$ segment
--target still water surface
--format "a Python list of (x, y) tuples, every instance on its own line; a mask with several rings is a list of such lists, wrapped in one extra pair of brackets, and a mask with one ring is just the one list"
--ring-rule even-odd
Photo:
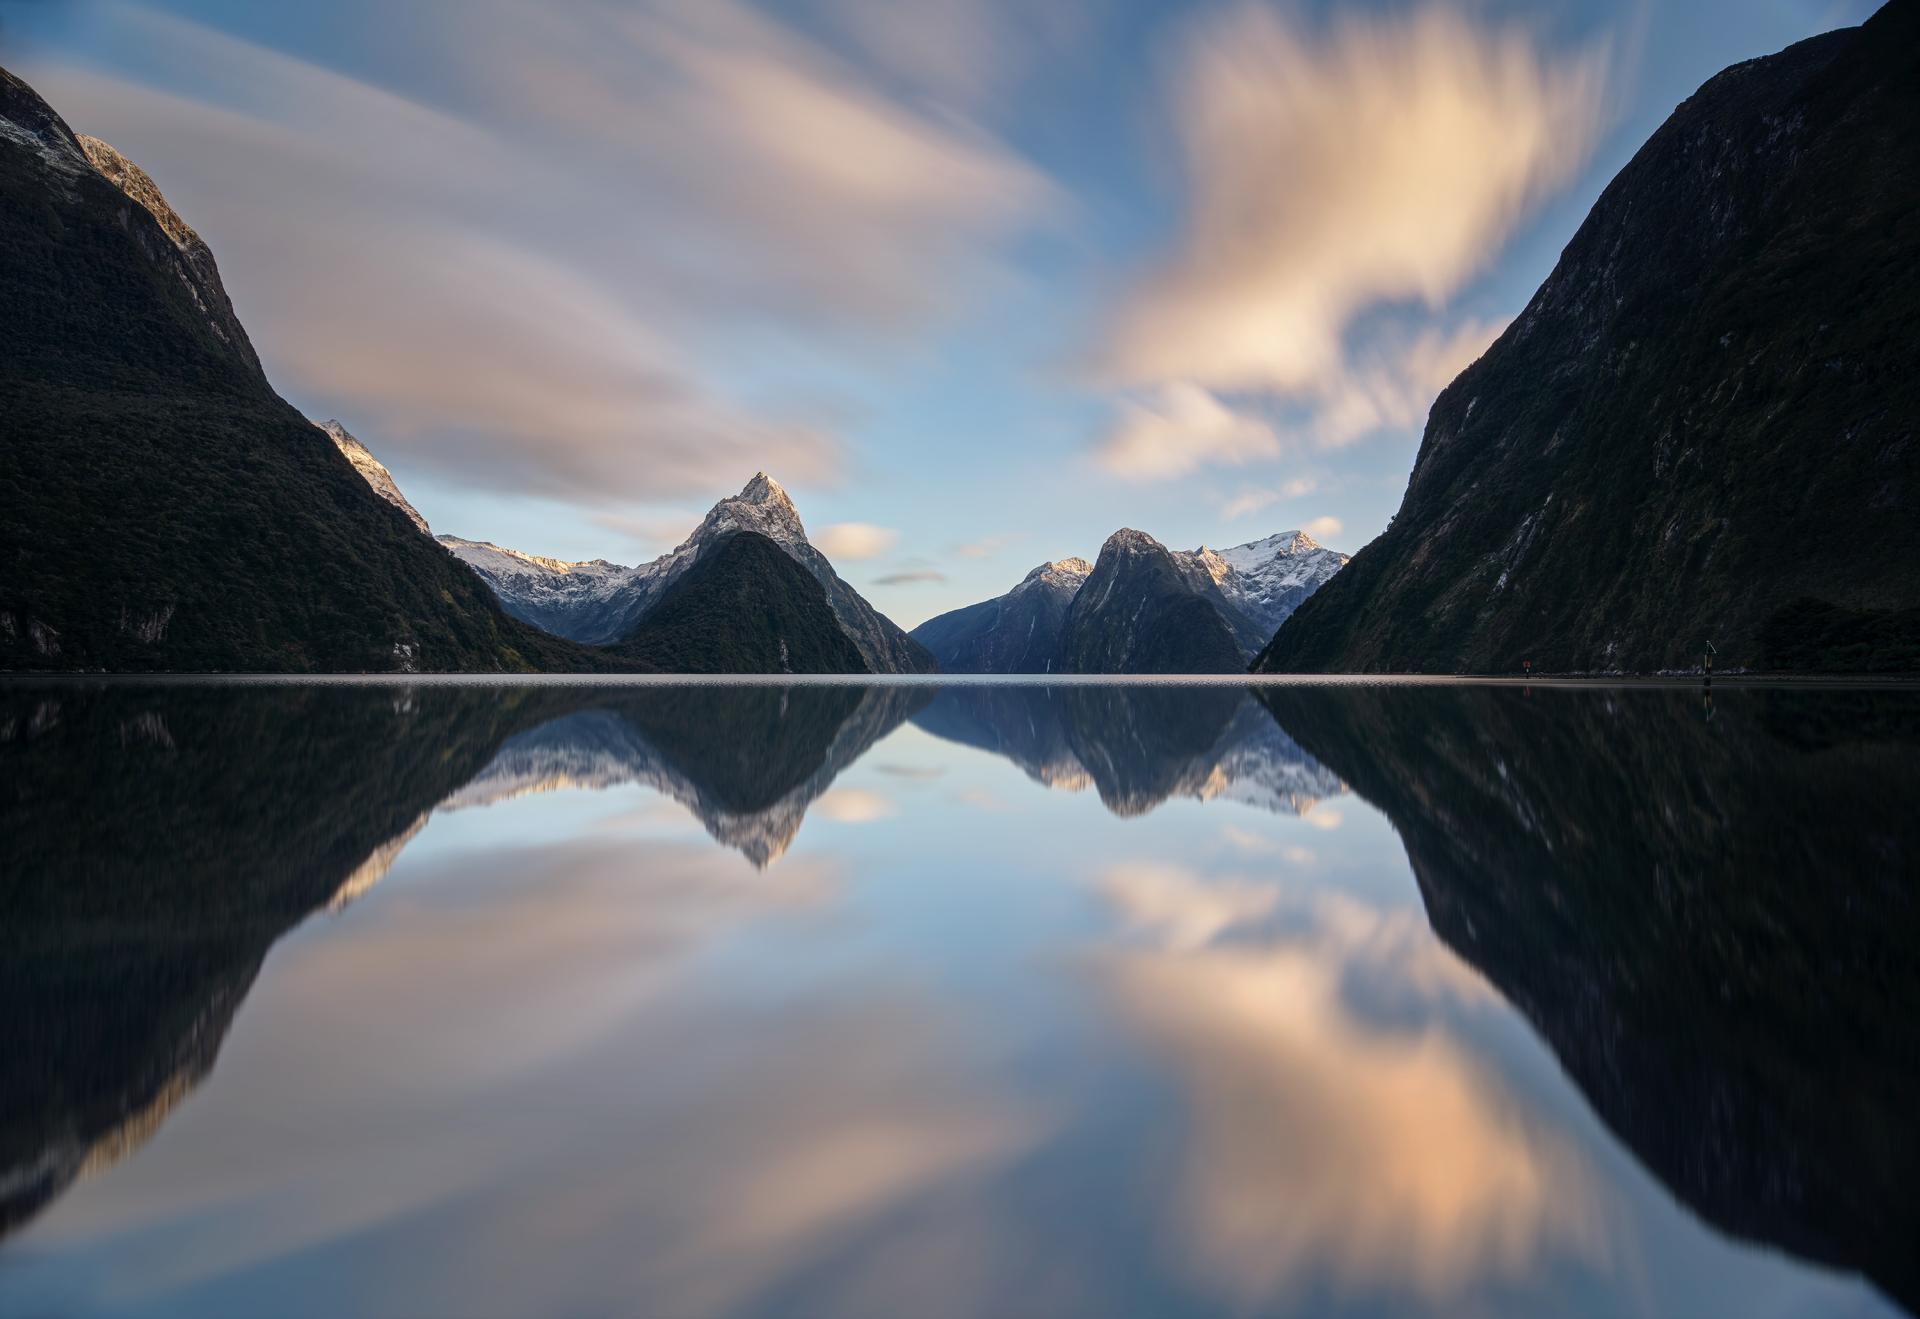
[(1889, 1315), (1920, 1303), (1916, 868), (1920, 866), (1920, 692), (1479, 686), (57, 685), (0, 689), (0, 1314), (758, 1315), (1612, 1314)]

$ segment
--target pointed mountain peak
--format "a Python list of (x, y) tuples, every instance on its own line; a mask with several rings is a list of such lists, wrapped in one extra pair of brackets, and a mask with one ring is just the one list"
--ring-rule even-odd
[(1101, 552), (1102, 558), (1110, 551), (1117, 553), (1135, 553), (1154, 550), (1165, 551), (1165, 547), (1151, 535), (1132, 528), (1122, 528), (1109, 536), (1102, 546)]
[(1059, 560), (1045, 562), (1030, 570), (1022, 580), (1021, 586), (1043, 580), (1051, 584), (1076, 585), (1093, 571), (1092, 565), (1082, 558), (1070, 557)]
[(784, 488), (765, 472), (756, 473), (739, 494), (717, 502), (681, 549), (704, 546), (720, 535), (739, 530), (755, 531), (785, 545), (808, 544), (807, 536), (796, 508)]
[(783, 486), (764, 471), (758, 471), (742, 490), (738, 498), (755, 503), (783, 503), (791, 507), (791, 500)]

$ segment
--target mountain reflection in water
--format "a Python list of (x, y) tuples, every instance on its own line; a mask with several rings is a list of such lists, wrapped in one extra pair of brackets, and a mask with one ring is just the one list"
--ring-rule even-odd
[[(642, 1292), (675, 1313), (810, 1309), (887, 1312), (937, 1294), (956, 1311), (1140, 1312), (1392, 1309), (1408, 1301), (1526, 1313), (1608, 1279), (1655, 1310), (1739, 1284), (1765, 1297), (1775, 1265), (1703, 1236), (1685, 1286), (1623, 1256), (1622, 1216), (1652, 1219), (1589, 1119), (1506, 1028), (1517, 1008), (1607, 1129), (1670, 1194), (1721, 1233), (1865, 1278), (1916, 1307), (1919, 924), (1920, 694), (1727, 689), (1710, 712), (1697, 691), (1583, 688), (1092, 685), (514, 686), (413, 685), (0, 687), (0, 1057), (0, 1309), (142, 1310), (137, 1287), (90, 1291), (157, 1211), (153, 1184), (116, 1205), (116, 1179), (198, 1169), (260, 1111), (233, 1096), (293, 1086), (289, 1066), (321, 1070), (282, 1098), (288, 1130), (334, 1133), (325, 1168), (255, 1149), (231, 1197), (281, 1206), (208, 1242), (151, 1227), (160, 1308), (248, 1309), (296, 1242), (332, 1242), (342, 1264), (396, 1211), (356, 1199), (385, 1184), (426, 1219), (406, 1256), (295, 1309), (628, 1309)], [(494, 813), (643, 789), (688, 811), (720, 849), (582, 830), (448, 849)], [(231, 1088), (205, 1084), (249, 995), (286, 1027), (236, 1061)], [(771, 997), (728, 998), (701, 968), (743, 937)], [(227, 1119), (133, 1165), (114, 1166), (197, 1105), (202, 1085)], [(803, 971), (819, 922), (854, 906), (867, 934)], [(1349, 791), (1386, 818), (1410, 863), (1419, 903), (1380, 896), (1407, 873), (1391, 835), (1333, 807)], [(314, 912), (360, 908), (384, 903), (352, 927), (309, 926), (263, 977), (269, 949)], [(496, 1265), (463, 1257), (510, 1222), (480, 1217), (502, 1196), (518, 1226)], [(962, 791), (965, 747), (1011, 763)], [(70, 1225), (49, 1205), (112, 1167)], [(833, 840), (867, 822), (895, 849), (875, 854)], [(475, 1149), (514, 1152), (488, 1197)], [(389, 1149), (380, 1133), (412, 1111), (433, 1125)], [(1019, 778), (1100, 801), (1021, 800)], [(1047, 807), (1045, 826), (982, 812)], [(567, 1111), (566, 1140), (529, 1113)], [(219, 1204), (219, 1173), (185, 1203)], [(34, 1272), (72, 1247), (72, 1272)], [(878, 941), (874, 970), (845, 968)]]

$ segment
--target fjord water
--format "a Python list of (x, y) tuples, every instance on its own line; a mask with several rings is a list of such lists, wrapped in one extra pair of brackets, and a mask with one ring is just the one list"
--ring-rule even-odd
[(1920, 693), (1910, 690), (1464, 685), (516, 685), (85, 684), (0, 687), (0, 1058), (0, 1313), (119, 1314), (1886, 1314), (1920, 1303), (1916, 869), (1920, 864)]

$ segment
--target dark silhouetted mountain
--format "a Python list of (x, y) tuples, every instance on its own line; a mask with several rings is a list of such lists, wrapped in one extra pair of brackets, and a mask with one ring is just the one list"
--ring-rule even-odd
[(1913, 361), (1920, 336), (1920, 0), (1894, 0), (1862, 27), (1834, 32), (1724, 71), (1678, 108), (1607, 188), (1521, 317), (1436, 399), (1400, 511), (1387, 530), (1283, 626), (1257, 664), (1267, 672), (1499, 671), (1648, 671), (1694, 664), (1712, 638), (1722, 667), (1905, 670), (1920, 667), (1920, 380)]
[(1061, 631), (1065, 671), (1085, 674), (1232, 673), (1245, 671), (1246, 657), (1213, 594), (1205, 591), (1162, 544), (1142, 532), (1124, 529), (1107, 538), (1094, 567), (1070, 605)]
[[(1093, 569), (1085, 560), (1072, 558), (1040, 565), (1005, 595), (929, 619), (910, 634), (932, 651), (943, 671), (973, 673), (1047, 673), (1068, 671), (1063, 639), (1067, 610)], [(1222, 551), (1168, 551), (1192, 591), (1210, 601), (1229, 628), (1246, 661), (1258, 652), (1295, 608), (1344, 566), (1348, 557), (1324, 548), (1301, 531), (1288, 531)]]
[(1039, 565), (1005, 595), (932, 618), (911, 631), (910, 636), (928, 649), (945, 673), (1049, 673), (1066, 671), (1062, 639), (1068, 607), (1093, 567), (1082, 559), (1070, 558)]
[(83, 144), (29, 87), (0, 70), (0, 399), (0, 482), (8, 506), (0, 524), (0, 668), (158, 670), (512, 670), (591, 667), (606, 662), (509, 619), (459, 562), (418, 535), (403, 513), (374, 495), (330, 440), (273, 393), (223, 291), (210, 253), (140, 172), (102, 143)]
[(770, 538), (753, 531), (735, 531), (706, 546), (693, 565), (675, 577), (616, 652), (660, 671), (694, 673), (869, 673), (860, 649), (842, 628), (820, 582)]
[(1920, 996), (1920, 906), (1911, 879), (1920, 863), (1920, 693), (1745, 691), (1617, 694), (1583, 689), (1267, 687), (1259, 693), (1285, 731), (1391, 819), (1404, 845), (1435, 932), (1528, 1016), (1608, 1126), (1682, 1199), (1719, 1229), (1867, 1275), (1910, 1308), (1920, 1307), (1920, 1055), (1912, 1014)]
[(489, 584), (510, 614), (563, 637), (595, 645), (612, 645), (626, 640), (711, 549), (736, 532), (751, 532), (768, 539), (812, 576), (823, 589), (841, 631), (857, 649), (863, 663), (854, 668), (818, 671), (847, 672), (932, 672), (934, 658), (874, 608), (836, 573), (827, 557), (811, 545), (797, 511), (784, 489), (764, 472), (756, 474), (739, 495), (718, 501), (691, 535), (671, 553), (633, 568), (600, 560), (577, 562), (548, 558), (446, 535), (439, 539)]

